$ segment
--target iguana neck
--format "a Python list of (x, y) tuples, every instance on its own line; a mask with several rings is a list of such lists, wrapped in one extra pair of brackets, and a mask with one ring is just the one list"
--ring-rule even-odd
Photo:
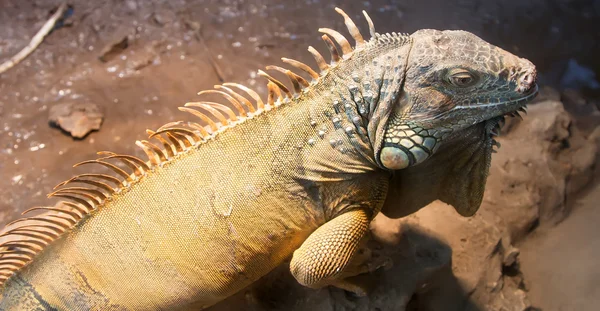
[(437, 199), (459, 208), (464, 214), (475, 213), (481, 202), (490, 165), (492, 148), (495, 144), (492, 134), (502, 117), (489, 120), (450, 134), (436, 153), (424, 163), (401, 170), (395, 173), (390, 180), (390, 190), (382, 211), (387, 216), (393, 218), (404, 217), (417, 211)]
[[(401, 93), (408, 57), (412, 43), (409, 36), (393, 34), (384, 36), (379, 34), (361, 48), (356, 50), (353, 55), (330, 68), (320, 79), (319, 83), (313, 86), (307, 101), (311, 117), (311, 124), (317, 134), (306, 142), (324, 148), (332, 148), (337, 151), (336, 157), (337, 167), (344, 167), (344, 163), (357, 169), (348, 169), (352, 172), (364, 172), (365, 169), (372, 170), (382, 166), (378, 164), (375, 155), (383, 139), (384, 125)], [(329, 161), (321, 164), (331, 164)], [(356, 166), (365, 166), (360, 169)]]

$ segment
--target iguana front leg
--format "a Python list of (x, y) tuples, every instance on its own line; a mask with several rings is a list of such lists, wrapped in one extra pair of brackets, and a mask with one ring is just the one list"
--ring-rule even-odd
[[(358, 208), (344, 213), (332, 219), (314, 231), (294, 253), (290, 265), (290, 270), (299, 283), (310, 288), (319, 288), (324, 286), (331, 285), (363, 295), (364, 291), (361, 286), (344, 278), (370, 271), (367, 265), (362, 265), (363, 269), (357, 269), (356, 265), (350, 265), (353, 257), (359, 248), (362, 240), (369, 228), (370, 219), (366, 211)], [(346, 270), (351, 266), (353, 269)]]

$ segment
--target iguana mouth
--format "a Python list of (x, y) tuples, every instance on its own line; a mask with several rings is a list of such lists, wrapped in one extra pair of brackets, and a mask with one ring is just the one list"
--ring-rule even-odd
[(498, 149), (492, 148), (495, 146), (499, 149), (501, 145), (493, 138), (500, 135), (501, 128), (505, 123), (505, 118), (508, 116), (513, 117), (517, 117), (522, 119), (521, 113), (527, 114), (526, 105), (538, 95), (538, 85), (536, 84), (526, 92), (524, 97), (511, 102), (506, 103), (506, 105), (513, 105), (517, 104), (516, 108), (502, 115), (485, 121), (487, 123), (485, 127), (487, 130), (487, 138), (491, 140), (491, 144), (490, 145), (492, 153), (496, 153)]
[(517, 117), (521, 118), (520, 112), (526, 113), (526, 104), (532, 101), (538, 94), (538, 89), (539, 89), (537, 84), (536, 84), (528, 90), (523, 97), (504, 104), (502, 105), (509, 106), (514, 106), (513, 109), (503, 114), (502, 117), (510, 116)]
[[(536, 84), (523, 94), (525, 95), (515, 99), (511, 99), (507, 101), (496, 102), (484, 103), (478, 103), (471, 105), (458, 105), (453, 108), (455, 109), (485, 109), (494, 107), (497, 108), (511, 107), (511, 110), (516, 110), (523, 107), (537, 96), (538, 92), (538, 85)], [(507, 114), (511, 112), (509, 112), (504, 113)]]

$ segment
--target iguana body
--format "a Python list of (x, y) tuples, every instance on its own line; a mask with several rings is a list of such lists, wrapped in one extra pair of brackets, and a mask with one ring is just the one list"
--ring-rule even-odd
[[(535, 72), (531, 64), (463, 32), (423, 32), (412, 35), (376, 35), (365, 43), (353, 23), (340, 10), (358, 46), (353, 50), (338, 33), (324, 29), (342, 48), (343, 56), (331, 45), (334, 64), (328, 65), (312, 50), (321, 70), (319, 74), (296, 62), (285, 61), (305, 71), (315, 79), (310, 85), (302, 78), (288, 72), (297, 94), (293, 95), (278, 81), (268, 76), (270, 96), (266, 106), (251, 92), (247, 94), (256, 100), (256, 107), (226, 87), (220, 87), (237, 112), (221, 105), (206, 103), (192, 103), (185, 106), (203, 109), (219, 120), (218, 124), (195, 112), (208, 126), (171, 124), (153, 134), (165, 148), (160, 149), (146, 142), (139, 142), (151, 159), (145, 163), (136, 158), (111, 154), (95, 163), (119, 161), (134, 169), (134, 173), (117, 172), (122, 176), (118, 186), (109, 176), (81, 175), (66, 183), (83, 182), (89, 187), (62, 188), (53, 194), (71, 199), (71, 210), (50, 216), (37, 217), (37, 225), (28, 225), (28, 220), (13, 224), (9, 234), (21, 238), (1, 245), (6, 247), (0, 258), (0, 278), (5, 280), (0, 303), (1, 310), (151, 310), (200, 309), (225, 299), (266, 274), (293, 254), (290, 269), (300, 283), (312, 287), (334, 285), (353, 290), (357, 289), (342, 278), (362, 272), (348, 266), (371, 220), (380, 210), (387, 199), (392, 170), (420, 171), (418, 165), (448, 142), (470, 139), (479, 140), (466, 145), (477, 147), (464, 161), (483, 164), (474, 174), (485, 177), (491, 149), (489, 133), (501, 116), (523, 106), (525, 100), (533, 97)], [(487, 91), (499, 89), (511, 98), (511, 106), (486, 108), (458, 119), (449, 100), (441, 114), (448, 117), (444, 123), (434, 117), (442, 96), (425, 97), (422, 88), (433, 88), (425, 78), (427, 45), (436, 42), (442, 51), (445, 41), (459, 42), (458, 49), (472, 43), (487, 51), (496, 73), (507, 70), (494, 81), (485, 84)], [(464, 215), (473, 214), (480, 202), (481, 183), (465, 200), (452, 202)], [(454, 55), (442, 57), (460, 64), (465, 58)], [(460, 90), (452, 98), (461, 96), (475, 98)], [(419, 98), (424, 105), (408, 104)], [(277, 96), (282, 90), (288, 99)], [(430, 56), (438, 53), (431, 47)]]

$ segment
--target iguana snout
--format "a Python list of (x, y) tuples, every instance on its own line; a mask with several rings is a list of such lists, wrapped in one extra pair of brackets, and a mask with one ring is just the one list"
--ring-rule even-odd
[(420, 30), (411, 35), (413, 42), (407, 61), (405, 83), (399, 91), (398, 100), (392, 110), (386, 126), (383, 142), (378, 155), (380, 163), (387, 169), (397, 170), (421, 163), (430, 157), (449, 135), (473, 125), (524, 109), (525, 104), (536, 96), (537, 92), (535, 65), (485, 41), (472, 34), (464, 31), (452, 31)]
[[(525, 72), (520, 75), (517, 81), (518, 85), (516, 91), (525, 94), (529, 93), (536, 89), (536, 84), (537, 74), (534, 66), (530, 68), (528, 68)], [(527, 63), (532, 64), (528, 62), (527, 60)]]

